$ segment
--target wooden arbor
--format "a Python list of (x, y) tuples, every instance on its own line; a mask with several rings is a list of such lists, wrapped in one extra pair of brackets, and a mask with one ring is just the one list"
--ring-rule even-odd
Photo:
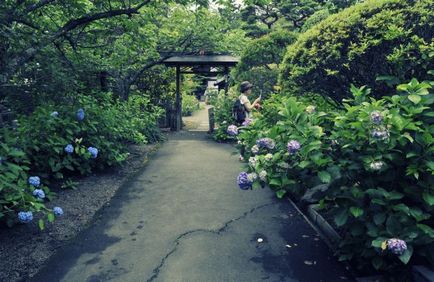
[(238, 63), (239, 59), (228, 55), (185, 55), (183, 56), (174, 56), (162, 61), (167, 66), (172, 67), (176, 67), (176, 91), (175, 112), (171, 122), (171, 130), (178, 131), (182, 128), (182, 100), (180, 90), (180, 78), (181, 74), (199, 74), (213, 76), (217, 74), (223, 74), (225, 81), (225, 94), (228, 89), (228, 80), (229, 68), (234, 66)]

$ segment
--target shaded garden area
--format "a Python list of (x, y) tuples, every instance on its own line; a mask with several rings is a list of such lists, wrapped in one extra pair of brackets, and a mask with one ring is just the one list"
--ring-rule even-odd
[[(76, 189), (81, 177), (127, 165), (133, 147), (164, 142), (163, 128), (179, 129), (182, 125), (173, 120), (179, 114), (190, 115), (199, 108), (199, 98), (214, 107), (216, 127), (213, 137), (218, 142), (235, 142), (246, 168), (237, 178), (239, 188), (246, 190), (269, 186), (279, 198), (289, 197), (301, 208), (311, 204), (329, 220), (342, 239), (332, 247), (339, 260), (347, 262), (361, 275), (380, 274), (390, 280), (411, 279), (411, 266), (421, 264), (432, 268), (434, 264), (434, 146), (433, 76), (434, 72), (434, 3), (430, 0), (382, 0), (350, 1), (334, 0), (156, 1), (109, 1), (5, 0), (0, 5), (0, 220), (3, 230), (22, 228), (25, 224), (38, 226), (42, 234), (57, 224), (68, 211), (56, 203), (68, 189)], [(229, 72), (192, 66), (181, 74), (163, 64), (173, 56), (203, 56), (207, 55), (232, 55), (240, 62)], [(252, 119), (242, 124), (234, 124), (233, 107), (240, 94), (240, 83), (247, 80), (253, 84), (251, 98), (262, 97), (261, 104), (252, 110)], [(226, 90), (218, 90), (216, 84), (227, 81)], [(181, 91), (176, 95), (177, 81)]]

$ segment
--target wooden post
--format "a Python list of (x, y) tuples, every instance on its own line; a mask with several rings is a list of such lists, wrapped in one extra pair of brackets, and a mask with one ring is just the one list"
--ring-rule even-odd
[(215, 125), (214, 108), (212, 105), (211, 108), (210, 106), (208, 110), (209, 124), (209, 131), (207, 132), (212, 133), (214, 132)]
[(176, 69), (176, 96), (175, 109), (175, 113), (176, 117), (175, 118), (175, 130), (177, 131), (181, 130), (182, 122), (182, 113), (181, 102), (180, 83), (180, 66), (177, 66)]
[(224, 68), (224, 70), (225, 84), (224, 88), (225, 92), (225, 96), (227, 96), (228, 92), (228, 79), (229, 69), (226, 65)]

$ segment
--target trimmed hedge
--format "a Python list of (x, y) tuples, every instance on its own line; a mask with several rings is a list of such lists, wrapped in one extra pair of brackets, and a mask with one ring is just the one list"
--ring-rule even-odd
[[(338, 102), (345, 97), (350, 97), (349, 87), (351, 83), (359, 86), (366, 85), (372, 88), (377, 98), (393, 92), (393, 84), (408, 80), (412, 77), (418, 77), (423, 80), (428, 78), (427, 71), (434, 68), (433, 60), (434, 52), (433, 36), (434, 32), (434, 2), (430, 0), (413, 1), (409, 0), (370, 0), (351, 7), (329, 17), (302, 34), (294, 44), (288, 47), (283, 63), (280, 77), (283, 90), (294, 93), (314, 92), (331, 98)], [(388, 84), (376, 80), (379, 76), (387, 76)]]

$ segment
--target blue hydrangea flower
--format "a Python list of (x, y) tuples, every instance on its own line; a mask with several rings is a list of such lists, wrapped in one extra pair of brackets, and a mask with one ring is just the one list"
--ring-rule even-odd
[(73, 148), (72, 144), (68, 144), (64, 149), (65, 152), (69, 154), (73, 153), (74, 151), (74, 146)]
[(292, 155), (293, 154), (294, 154), (299, 150), (301, 146), (299, 142), (295, 140), (292, 140), (288, 142), (287, 147), (288, 153)]
[(93, 147), (88, 147), (88, 149), (87, 149), (89, 153), (90, 153), (92, 158), (97, 158), (98, 153), (98, 149)]
[(35, 189), (33, 192), (33, 194), (36, 198), (43, 199), (45, 198), (45, 194), (43, 190), (41, 189)]
[(234, 136), (238, 135), (238, 130), (237, 126), (233, 125), (229, 125), (231, 126), (228, 126), (227, 131), (228, 134), (232, 136)]
[(56, 111), (54, 111), (49, 115), (52, 117), (58, 117), (59, 115), (60, 114)]
[(266, 148), (271, 150), (275, 148), (275, 143), (273, 139), (269, 138), (261, 138), (256, 141), (256, 145), (260, 148)]
[(18, 220), (22, 223), (28, 223), (32, 221), (33, 219), (33, 213), (31, 211), (27, 211), (27, 212), (22, 211), (18, 213)]
[(382, 122), (383, 118), (382, 114), (381, 113), (377, 111), (374, 111), (370, 113), (370, 118), (372, 122), (376, 124), (380, 124)]
[(37, 176), (31, 176), (30, 178), (29, 176), (28, 183), (31, 185), (35, 187), (38, 187), (40, 184), (40, 178)]
[(237, 184), (238, 184), (240, 189), (245, 190), (247, 190), (251, 188), (252, 187), (252, 183), (249, 179), (249, 174), (246, 173), (246, 172), (242, 172), (238, 175), (237, 180)]
[(388, 250), (394, 254), (399, 256), (403, 254), (407, 249), (407, 247), (406, 242), (400, 239), (394, 238), (392, 238), (387, 240), (387, 246)]
[(388, 130), (384, 129), (383, 130), (379, 129), (374, 129), (371, 134), (372, 134), (372, 137), (376, 139), (381, 140), (387, 139), (390, 135)]
[(83, 109), (81, 108), (77, 111), (76, 116), (77, 114), (77, 119), (80, 121), (84, 119), (85, 115), (85, 113)]
[(62, 216), (64, 213), (62, 208), (58, 207), (54, 207), (53, 210), (54, 214), (57, 216)]

